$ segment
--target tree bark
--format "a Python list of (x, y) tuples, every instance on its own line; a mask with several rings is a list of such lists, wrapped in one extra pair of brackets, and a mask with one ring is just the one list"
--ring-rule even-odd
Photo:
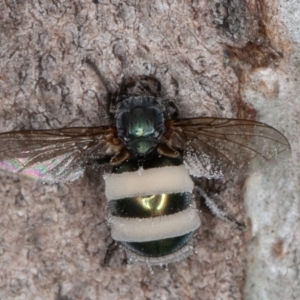
[[(295, 151), (292, 157), (293, 161), (280, 166), (271, 174), (254, 175), (246, 186), (246, 217), (243, 208), (242, 183), (221, 192), (221, 203), (237, 220), (246, 220), (248, 227), (245, 233), (213, 216), (201, 206), (200, 216), (202, 224), (194, 239), (195, 254), (181, 262), (171, 264), (166, 268), (125, 264), (123, 250), (119, 249), (113, 254), (108, 267), (101, 266), (108, 246), (112, 242), (107, 221), (107, 209), (101, 172), (91, 172), (73, 183), (48, 184), (1, 172), (0, 191), (0, 299), (53, 299), (58, 300), (97, 299), (280, 299), (289, 290), (290, 299), (299, 299), (299, 279), (296, 274), (299, 257), (297, 230), (299, 226), (299, 180), (297, 176), (299, 140), (299, 102), (297, 98), (299, 71), (293, 65), (299, 62), (299, 48), (283, 14), (279, 10), (279, 2), (229, 0), (199, 1), (92, 1), (74, 0), (20, 1), (8, 0), (0, 3), (0, 100), (0, 131), (103, 125), (109, 123), (105, 112), (107, 91), (95, 73), (84, 61), (87, 57), (96, 64), (104, 77), (110, 90), (115, 91), (125, 76), (152, 75), (161, 80), (164, 98), (174, 100), (183, 117), (207, 116), (257, 119), (274, 126), (288, 136)], [(290, 281), (280, 279), (287, 274)], [(265, 242), (265, 233), (269, 239)]]

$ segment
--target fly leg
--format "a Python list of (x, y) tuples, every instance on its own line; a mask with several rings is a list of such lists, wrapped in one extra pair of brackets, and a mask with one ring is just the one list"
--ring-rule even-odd
[(168, 111), (168, 115), (169, 115), (171, 119), (176, 119), (179, 115), (179, 111), (178, 107), (173, 100), (169, 100), (168, 105), (169, 103), (168, 109), (167, 107)]
[(206, 206), (208, 207), (213, 214), (222, 220), (229, 222), (234, 225), (234, 226), (240, 230), (244, 230), (245, 228), (246, 227), (244, 223), (239, 222), (230, 216), (229, 216), (223, 211), (219, 208), (213, 199), (209, 197), (205, 191), (201, 188), (196, 186), (195, 188), (196, 188), (204, 199), (205, 201)]
[(107, 93), (106, 110), (107, 115), (109, 116), (111, 120), (114, 120), (115, 110), (114, 112), (115, 105), (115, 101), (116, 93), (111, 90), (108, 83), (96, 65), (91, 59), (87, 58), (84, 61), (96, 74), (99, 78)]
[[(116, 251), (118, 251), (120, 248), (120, 243), (116, 242), (117, 241), (112, 241), (108, 246), (103, 260), (101, 264), (104, 267), (108, 267), (112, 258)], [(125, 254), (122, 264), (128, 264), (128, 260), (125, 250), (124, 252)]]

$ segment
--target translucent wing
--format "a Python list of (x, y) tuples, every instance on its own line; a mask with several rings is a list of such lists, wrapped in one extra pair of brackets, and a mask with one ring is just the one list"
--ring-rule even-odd
[(215, 177), (222, 177), (226, 174), (233, 174), (245, 169), (246, 166), (256, 169), (262, 168), (266, 163), (277, 159), (281, 154), (289, 152), (290, 148), (290, 144), (284, 135), (272, 127), (262, 123), (250, 120), (211, 118), (193, 118), (170, 121), (167, 125), (169, 129), (167, 138), (171, 147), (185, 150), (184, 155), (185, 162), (191, 170), (191, 174), (196, 176)]
[(110, 127), (96, 127), (92, 128), (68, 128), (53, 130), (20, 131), (12, 132), (0, 133), (0, 169), (24, 175), (33, 178), (51, 182), (66, 181), (72, 181), (79, 177), (83, 172), (85, 167), (90, 160), (100, 158), (104, 156), (117, 154), (118, 150), (118, 145), (113, 145), (114, 128)]

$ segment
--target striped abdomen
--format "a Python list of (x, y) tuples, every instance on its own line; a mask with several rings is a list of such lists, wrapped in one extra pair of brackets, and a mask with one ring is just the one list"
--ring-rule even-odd
[(192, 195), (194, 184), (180, 159), (173, 159), (161, 157), (153, 159), (143, 162), (143, 168), (139, 168), (140, 161), (132, 160), (124, 163), (117, 168), (114, 168), (113, 173), (105, 177), (106, 189), (105, 193), (111, 210), (111, 226), (112, 238), (122, 243), (131, 253), (132, 258), (138, 261), (147, 262), (152, 264), (159, 263), (165, 263), (180, 259), (189, 255), (191, 251), (191, 246), (189, 242), (194, 232), (200, 225), (200, 219), (196, 210)]

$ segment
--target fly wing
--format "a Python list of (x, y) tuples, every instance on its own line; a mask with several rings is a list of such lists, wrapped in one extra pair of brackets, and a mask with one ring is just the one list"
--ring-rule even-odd
[(227, 174), (232, 175), (243, 172), (247, 172), (248, 167), (255, 170), (262, 168), (268, 163), (277, 160), (282, 154), (290, 151), (290, 145), (286, 137), (278, 131), (270, 126), (262, 123), (250, 120), (234, 119), (212, 118), (198, 117), (200, 118), (185, 119), (170, 121), (167, 127), (170, 130), (165, 135), (169, 135), (168, 140), (169, 145), (173, 148), (184, 149), (184, 161), (192, 171), (190, 175), (210, 177), (222, 177)]
[(75, 180), (83, 173), (86, 166), (90, 160), (100, 158), (104, 156), (112, 156), (118, 152), (118, 146), (113, 144), (113, 136), (114, 128), (101, 126), (102, 127), (84, 128), (68, 128), (52, 130), (20, 131), (0, 133), (0, 169), (48, 182), (69, 181)]

